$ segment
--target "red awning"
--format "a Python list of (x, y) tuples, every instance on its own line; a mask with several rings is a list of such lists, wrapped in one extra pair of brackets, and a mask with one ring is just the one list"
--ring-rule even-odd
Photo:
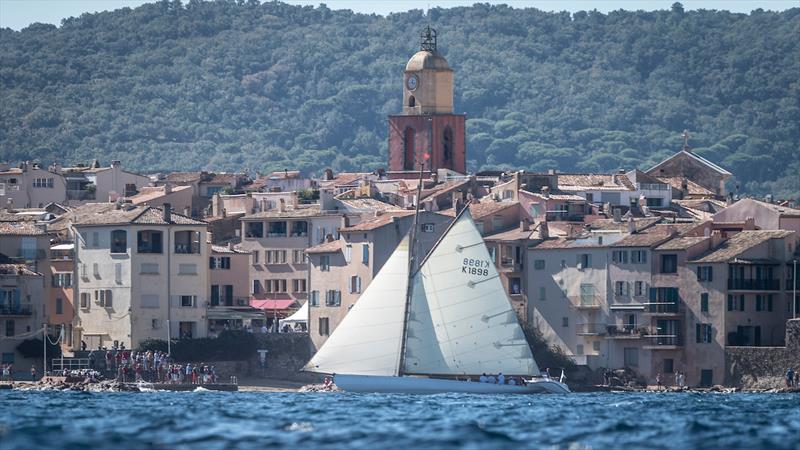
[(281, 311), (289, 309), (293, 307), (296, 303), (296, 301), (292, 299), (250, 299), (250, 306), (260, 309), (272, 311), (273, 310)]

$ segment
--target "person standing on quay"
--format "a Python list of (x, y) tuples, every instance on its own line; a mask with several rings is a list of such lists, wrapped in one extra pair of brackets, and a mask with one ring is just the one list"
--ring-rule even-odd
[(790, 367), (787, 371), (785, 376), (787, 388), (788, 386), (789, 388), (793, 387), (794, 375), (795, 375), (793, 369)]
[(36, 369), (34, 365), (32, 365), (31, 368), (30, 373), (31, 371), (31, 381), (33, 381), (35, 382), (37, 378), (37, 373)]
[(662, 388), (662, 376), (660, 372), (658, 372), (656, 376), (656, 380), (657, 390), (661, 390)]

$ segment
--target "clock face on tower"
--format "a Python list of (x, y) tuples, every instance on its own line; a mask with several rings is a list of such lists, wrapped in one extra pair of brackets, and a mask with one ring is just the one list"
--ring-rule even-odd
[(406, 82), (407, 88), (412, 91), (413, 91), (418, 87), (419, 81), (418, 77), (414, 74), (409, 77)]

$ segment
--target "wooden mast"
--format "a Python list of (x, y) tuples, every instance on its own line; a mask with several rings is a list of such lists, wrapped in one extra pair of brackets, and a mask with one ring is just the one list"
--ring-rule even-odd
[(400, 356), (397, 371), (398, 376), (402, 375), (405, 356), (409, 314), (410, 314), (410, 304), (413, 286), (412, 285), (417, 249), (416, 235), (419, 224), (419, 215), (421, 200), (423, 176), (425, 162), (424, 158), (420, 165), (417, 193), (415, 204), (415, 212), (412, 226), (409, 238), (409, 250), (408, 273), (404, 312), (403, 330), (401, 338), (401, 343)]

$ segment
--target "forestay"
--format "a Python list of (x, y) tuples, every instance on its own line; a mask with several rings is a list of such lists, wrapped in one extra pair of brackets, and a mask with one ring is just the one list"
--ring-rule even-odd
[(312, 372), (346, 374), (377, 375), (397, 375), (399, 355), (401, 345), (408, 278), (408, 238), (404, 238), (373, 280), (342, 321), (304, 369)]
[(485, 244), (467, 209), (461, 214), (413, 277), (413, 290), (409, 307), (407, 335), (403, 365), (403, 374), (454, 375), (492, 373), (523, 375), (539, 375), (539, 371)]

